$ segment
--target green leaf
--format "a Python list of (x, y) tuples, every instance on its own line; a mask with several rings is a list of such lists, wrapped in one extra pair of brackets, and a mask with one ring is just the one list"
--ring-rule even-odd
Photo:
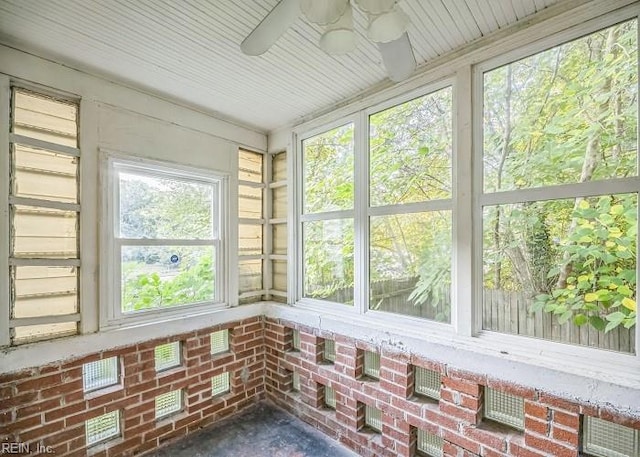
[(574, 316), (573, 321), (576, 326), (582, 326), (588, 323), (589, 321), (588, 317), (586, 315), (582, 314), (578, 314)]
[(584, 300), (586, 302), (594, 302), (598, 300), (598, 295), (595, 293), (587, 293), (586, 295), (585, 293)]
[(606, 325), (605, 321), (601, 318), (597, 316), (590, 316), (589, 319), (589, 323), (590, 323), (592, 327), (599, 331), (603, 331), (604, 330)]
[(573, 313), (570, 310), (565, 312), (558, 318), (558, 323), (562, 325), (563, 324), (564, 324), (571, 318)]

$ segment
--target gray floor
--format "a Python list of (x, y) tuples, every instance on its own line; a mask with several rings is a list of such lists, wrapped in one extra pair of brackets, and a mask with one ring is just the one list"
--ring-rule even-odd
[(146, 456), (169, 457), (316, 457), (353, 457), (355, 454), (337, 442), (332, 440), (299, 419), (268, 403), (262, 402), (237, 415), (231, 417), (187, 437), (177, 442)]

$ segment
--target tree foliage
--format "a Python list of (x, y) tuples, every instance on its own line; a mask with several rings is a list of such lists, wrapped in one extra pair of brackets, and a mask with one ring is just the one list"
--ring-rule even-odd
[[(637, 176), (637, 23), (631, 20), (487, 73), (484, 79), (484, 187), (486, 192), (507, 191), (562, 184), (576, 184)], [(630, 329), (636, 322), (636, 275), (637, 195), (620, 194), (486, 207), (484, 211), (484, 286), (490, 288), (522, 292), (533, 299), (531, 310), (553, 313), (561, 324), (569, 322), (579, 326), (588, 324), (601, 331), (609, 331), (621, 325)]]

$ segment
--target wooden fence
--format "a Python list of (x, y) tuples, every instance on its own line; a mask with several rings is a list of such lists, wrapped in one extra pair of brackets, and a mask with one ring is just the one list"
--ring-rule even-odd
[[(635, 352), (635, 327), (628, 329), (619, 327), (607, 333), (595, 329), (589, 325), (578, 327), (570, 321), (562, 325), (558, 323), (557, 316), (541, 311), (533, 313), (529, 312), (532, 302), (523, 292), (484, 289), (482, 328), (485, 330), (527, 336), (549, 340), (622, 352), (631, 353)], [(373, 283), (371, 292), (370, 309), (435, 320), (440, 316), (449, 314), (450, 293), (448, 290), (443, 292), (444, 299), (441, 305), (434, 307), (429, 304), (418, 305), (408, 299), (415, 286), (418, 278), (405, 278), (397, 280), (386, 280)], [(337, 290), (328, 300), (343, 303), (353, 303), (353, 288)]]

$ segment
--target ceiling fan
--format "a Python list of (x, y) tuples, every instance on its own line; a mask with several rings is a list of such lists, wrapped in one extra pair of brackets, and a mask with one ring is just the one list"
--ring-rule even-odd
[[(350, 0), (281, 0), (246, 38), (241, 44), (241, 50), (245, 55), (256, 56), (265, 53), (302, 14), (307, 20), (325, 28), (318, 45), (329, 54), (338, 55), (345, 54), (356, 49), (356, 35), (353, 29), (353, 7)], [(396, 0), (353, 0), (354, 4), (369, 17), (367, 37), (377, 45), (389, 78), (397, 82), (408, 78), (416, 69), (416, 62), (407, 32), (409, 17), (399, 7)]]

